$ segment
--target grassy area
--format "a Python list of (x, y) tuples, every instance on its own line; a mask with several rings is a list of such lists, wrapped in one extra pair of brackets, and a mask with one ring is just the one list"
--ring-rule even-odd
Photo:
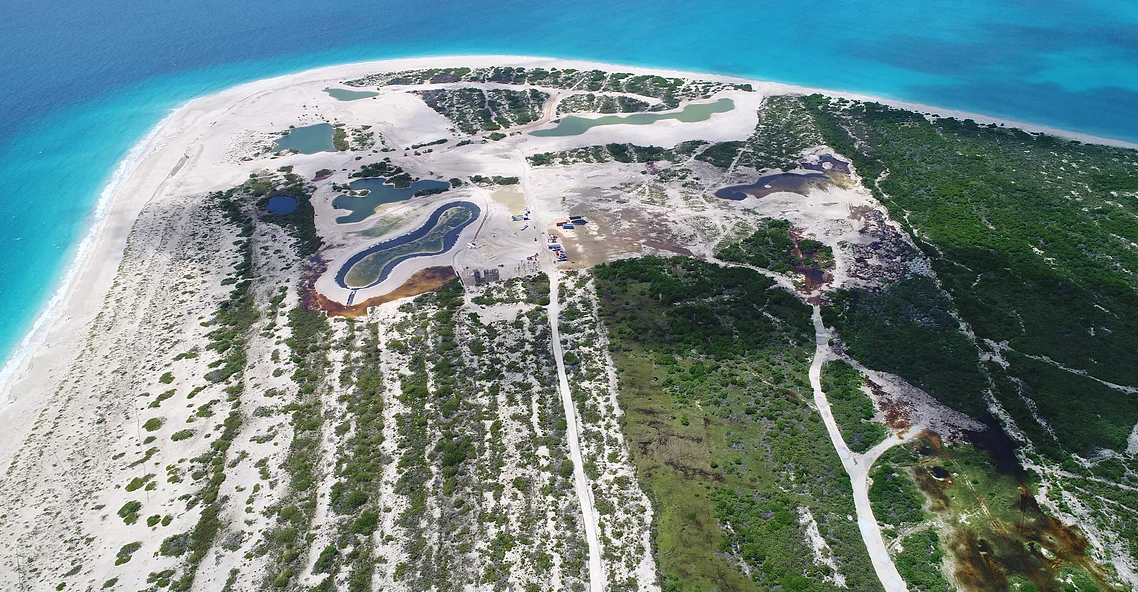
[(900, 574), (912, 592), (949, 592), (955, 589), (943, 575), (942, 566), (945, 554), (941, 547), (940, 538), (936, 530), (929, 528), (905, 537), (901, 542), (902, 551), (894, 556), (894, 562)]
[[(1086, 553), (1087, 542), (1076, 527), (1068, 526), (1042, 512), (1032, 496), (1035, 484), (1013, 464), (996, 461), (995, 453), (971, 444), (960, 443), (948, 446), (933, 437), (916, 441), (906, 459), (902, 452), (893, 459), (896, 474), (908, 473), (929, 501), (931, 510), (949, 530), (940, 533), (941, 549), (952, 555), (956, 583), (967, 589), (1007, 589), (1009, 585), (1025, 582), (1039, 590), (1068, 590), (1062, 581), (1077, 574), (1092, 587), (1082, 589), (1113, 589), (1107, 583), (1107, 577)], [(912, 582), (924, 582), (927, 590), (943, 590), (926, 560), (937, 556), (931, 535), (906, 537), (916, 547), (898, 558), (898, 567), (907, 569)], [(905, 503), (896, 501), (912, 496), (907, 492), (882, 496), (879, 491), (875, 498), (875, 507), (902, 507)], [(996, 445), (994, 441), (985, 441), (984, 446)]]
[(829, 567), (816, 563), (804, 537), (803, 512), (810, 512), (851, 590), (880, 589), (856, 526), (845, 517), (854, 512), (849, 483), (818, 416), (808, 405), (810, 389), (806, 375), (813, 344), (808, 308), (756, 272), (739, 268), (725, 268), (689, 259), (649, 258), (606, 263), (593, 271), (620, 378), (619, 402), (625, 411), (624, 430), (638, 475), (656, 510), (654, 547), (666, 590), (818, 590), (834, 588)]

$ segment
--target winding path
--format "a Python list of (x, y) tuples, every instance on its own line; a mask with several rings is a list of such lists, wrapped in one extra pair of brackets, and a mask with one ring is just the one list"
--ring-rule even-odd
[(809, 378), (813, 390), (815, 403), (827, 429), (832, 443), (850, 479), (856, 508), (858, 525), (875, 571), (886, 592), (907, 592), (907, 587), (894, 564), (882, 537), (880, 527), (874, 516), (868, 495), (869, 472), (877, 458), (886, 450), (902, 441), (898, 436), (894, 435), (879, 444), (865, 454), (859, 454), (851, 451), (842, 437), (832, 413), (830, 405), (821, 387), (820, 376), (821, 366), (829, 356), (830, 331), (823, 325), (818, 304), (814, 304), (812, 317), (815, 330), (816, 349), (814, 359), (809, 370)]

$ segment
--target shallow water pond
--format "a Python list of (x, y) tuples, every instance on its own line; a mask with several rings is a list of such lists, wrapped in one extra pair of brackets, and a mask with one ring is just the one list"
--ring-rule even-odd
[(384, 204), (393, 203), (410, 199), (420, 190), (435, 190), (446, 189), (450, 187), (449, 183), (443, 181), (427, 180), (416, 181), (406, 188), (399, 188), (387, 183), (385, 178), (377, 177), (356, 180), (349, 184), (352, 190), (369, 190), (366, 196), (339, 195), (331, 201), (334, 208), (351, 212), (335, 219), (337, 224), (347, 224), (361, 221), (374, 214), (377, 207)]
[(594, 127), (610, 125), (649, 125), (659, 121), (672, 119), (685, 123), (706, 121), (714, 114), (728, 112), (734, 109), (734, 102), (726, 97), (713, 102), (707, 103), (689, 104), (679, 111), (658, 113), (638, 113), (627, 115), (611, 115), (594, 118), (571, 116), (563, 117), (555, 127), (532, 131), (529, 135), (541, 137), (554, 137), (579, 135)]
[(286, 150), (295, 150), (303, 154), (314, 154), (320, 152), (327, 152), (336, 151), (332, 141), (334, 129), (332, 125), (327, 123), (322, 123), (313, 125), (293, 128), (288, 135), (283, 136), (275, 141), (273, 148), (274, 152)]
[(372, 91), (361, 91), (338, 88), (327, 88), (323, 90), (331, 97), (341, 101), (350, 101), (363, 99), (378, 96), (379, 93)]
[(446, 252), (454, 247), (462, 230), (478, 219), (481, 214), (480, 207), (470, 202), (461, 201), (444, 204), (435, 210), (425, 224), (407, 234), (379, 243), (361, 251), (348, 259), (337, 272), (335, 280), (339, 286), (351, 289), (367, 288), (382, 282), (399, 263), (411, 258), (435, 255)]

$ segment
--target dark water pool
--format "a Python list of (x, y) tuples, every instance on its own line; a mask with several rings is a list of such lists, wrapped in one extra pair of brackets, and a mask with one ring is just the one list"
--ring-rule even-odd
[(818, 163), (802, 163), (801, 166), (804, 169), (823, 172), (828, 171), (836, 171), (847, 175), (851, 173), (849, 163), (841, 160), (829, 154), (825, 154), (820, 157)]
[(777, 173), (760, 177), (755, 183), (749, 184), (724, 187), (715, 192), (715, 196), (724, 199), (740, 201), (750, 197), (760, 198), (775, 192), (788, 192), (804, 194), (812, 187), (816, 187), (826, 183), (829, 179), (825, 174), (816, 172), (808, 173)]
[(292, 213), (297, 207), (299, 202), (298, 199), (292, 196), (283, 194), (270, 197), (266, 206), (268, 212), (273, 214), (284, 215)]

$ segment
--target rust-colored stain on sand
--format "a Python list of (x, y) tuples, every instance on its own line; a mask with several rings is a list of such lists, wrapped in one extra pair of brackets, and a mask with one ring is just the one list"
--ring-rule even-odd
[(457, 275), (454, 269), (449, 266), (436, 266), (422, 269), (413, 274), (406, 282), (391, 292), (349, 305), (341, 304), (315, 292), (316, 304), (330, 316), (341, 316), (351, 318), (356, 318), (366, 316), (368, 309), (372, 307), (399, 299), (415, 296), (436, 290), (454, 279)]

